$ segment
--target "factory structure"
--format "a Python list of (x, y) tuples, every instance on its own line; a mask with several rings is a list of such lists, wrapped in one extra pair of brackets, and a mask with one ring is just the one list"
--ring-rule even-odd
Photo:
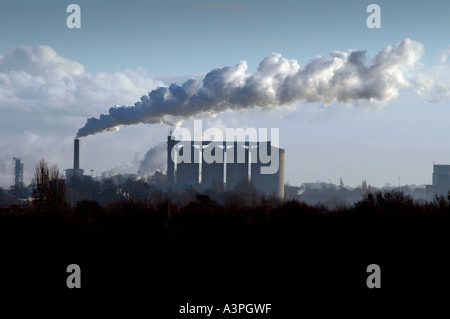
[[(232, 190), (242, 185), (243, 182), (250, 182), (255, 189), (266, 195), (274, 195), (280, 198), (284, 198), (284, 188), (285, 150), (273, 145), (271, 141), (259, 141), (255, 142), (243, 141), (191, 141), (177, 140), (170, 134), (167, 140), (167, 170), (165, 175), (160, 172), (156, 172), (154, 177), (161, 181), (163, 187), (181, 187), (191, 186), (201, 190), (213, 189), (217, 191)], [(433, 201), (436, 195), (447, 195), (450, 190), (450, 165), (433, 164), (432, 185), (426, 185), (426, 200)], [(85, 178), (93, 178), (84, 174), (84, 170), (80, 168), (80, 139), (74, 139), (73, 168), (66, 169), (66, 181), (70, 182), (74, 177)], [(23, 187), (23, 164), (20, 158), (14, 157), (15, 165), (14, 172), (16, 189)], [(276, 168), (274, 171), (266, 170), (275, 163)]]
[(14, 187), (16, 190), (24, 187), (23, 178), (23, 171), (24, 165), (21, 161), (21, 158), (15, 157), (14, 158), (13, 157), (15, 164), (14, 171), (14, 176), (15, 178), (14, 183)]
[[(201, 185), (204, 189), (217, 187), (221, 189), (231, 190), (243, 182), (251, 182), (256, 189), (267, 195), (274, 195), (284, 199), (284, 170), (285, 150), (271, 145), (271, 141), (258, 142), (200, 141), (184, 141), (174, 140), (170, 134), (167, 141), (167, 185)], [(274, 160), (278, 164), (274, 172), (267, 173), (267, 169)], [(189, 161), (178, 161), (177, 156), (183, 156), (186, 160), (186, 154)], [(214, 157), (214, 162), (209, 158)], [(270, 162), (266, 161), (270, 157)]]
[(84, 170), (80, 168), (80, 143), (79, 139), (74, 139), (74, 153), (73, 168), (65, 170), (66, 174), (66, 181), (70, 182), (73, 178), (77, 176), (81, 178), (82, 177), (84, 177)]
[[(181, 141), (173, 139), (170, 134), (167, 143), (167, 187), (178, 187), (192, 186), (204, 189), (231, 190), (243, 182), (251, 182), (257, 190), (267, 195), (274, 195), (284, 199), (284, 168), (285, 150), (271, 145), (271, 141), (259, 142), (249, 142), (203, 141), (199, 142), (193, 141)], [(91, 177), (84, 175), (84, 170), (80, 168), (80, 139), (74, 139), (74, 151), (73, 168), (65, 169), (66, 181), (70, 182), (74, 177), (85, 178)], [(186, 152), (190, 153), (188, 161), (173, 160), (172, 151), (181, 157)], [(275, 163), (276, 167), (275, 171), (267, 173), (267, 169)], [(215, 161), (206, 158), (205, 154), (211, 154)]]
[(432, 185), (426, 185), (426, 192), (427, 200), (433, 200), (435, 195), (447, 195), (447, 193), (450, 189), (450, 165), (433, 164), (433, 168), (432, 181)]

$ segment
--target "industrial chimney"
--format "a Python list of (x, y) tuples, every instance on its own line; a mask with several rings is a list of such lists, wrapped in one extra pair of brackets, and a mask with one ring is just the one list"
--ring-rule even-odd
[(70, 182), (75, 175), (79, 177), (83, 177), (84, 175), (84, 170), (80, 169), (79, 152), (79, 139), (75, 138), (77, 139), (74, 139), (74, 157), (73, 168), (67, 169), (65, 170), (66, 174), (66, 182)]
[(79, 164), (79, 139), (74, 139), (74, 162), (73, 169), (75, 170), (79, 170), (80, 165)]

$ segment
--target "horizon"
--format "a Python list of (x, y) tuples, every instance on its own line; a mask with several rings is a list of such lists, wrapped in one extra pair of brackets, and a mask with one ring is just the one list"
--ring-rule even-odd
[[(43, 158), (63, 170), (72, 167), (72, 143), (75, 133), (88, 125), (87, 119), (98, 119), (99, 133), (81, 138), (81, 166), (99, 176), (103, 173), (137, 173), (147, 152), (161, 145), (173, 126), (192, 128), (194, 120), (202, 119), (205, 127), (280, 128), (280, 146), (286, 150), (285, 183), (292, 185), (318, 181), (339, 184), (340, 177), (348, 186), (355, 187), (364, 181), (376, 188), (386, 184), (397, 185), (399, 176), (402, 185), (431, 185), (434, 163), (450, 163), (450, 136), (445, 133), (450, 121), (450, 67), (447, 57), (450, 52), (450, 44), (441, 36), (450, 7), (446, 0), (430, 3), (376, 1), (381, 9), (381, 28), (368, 28), (366, 7), (372, 2), (339, 1), (318, 1), (311, 3), (240, 1), (213, 2), (171, 1), (131, 1), (126, 5), (118, 1), (76, 1), (81, 8), (81, 29), (66, 27), (68, 0), (60, 3), (6, 0), (0, 4), (0, 26), (3, 31), (0, 46), (0, 135), (0, 186), (6, 189), (14, 184), (14, 157), (21, 157), (24, 164), (24, 181), (30, 181), (35, 165)], [(183, 92), (193, 103), (176, 105), (152, 102), (159, 93), (170, 94), (157, 88), (172, 85), (172, 97)], [(206, 89), (215, 94), (214, 104), (200, 99)], [(119, 106), (135, 106), (137, 102), (148, 108), (143, 112)], [(100, 114), (105, 114), (110, 126), (101, 127)], [(320, 84), (315, 89), (303, 83), (304, 79)], [(114, 106), (113, 111), (122, 112), (120, 120), (108, 111)], [(322, 74), (331, 70), (335, 77), (331, 80)], [(156, 104), (158, 117), (152, 113)], [(332, 60), (342, 64), (330, 66)], [(195, 110), (195, 105), (202, 105), (203, 109)], [(284, 79), (282, 85), (273, 79)], [(101, 134), (103, 128), (112, 131)]]

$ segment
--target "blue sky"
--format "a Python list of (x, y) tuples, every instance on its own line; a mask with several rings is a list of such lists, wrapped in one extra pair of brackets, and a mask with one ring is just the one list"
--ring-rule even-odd
[[(251, 62), (250, 70), (255, 68), (262, 59), (272, 52), (280, 52), (284, 56), (296, 59), (304, 63), (316, 55), (326, 55), (333, 50), (345, 50), (349, 48), (365, 49), (374, 54), (387, 45), (396, 43), (406, 37), (423, 43), (431, 55), (426, 57), (428, 63), (438, 58), (438, 52), (445, 44), (445, 27), (448, 23), (450, 8), (449, 1), (376, 1), (382, 9), (382, 28), (376, 30), (366, 28), (366, 6), (374, 1), (345, 0), (337, 1), (228, 1), (224, 2), (164, 1), (101, 1), (23, 1), (5, 0), (1, 2), (0, 25), (2, 31), (0, 49), (2, 53), (16, 45), (36, 46), (44, 43), (58, 50), (58, 54), (81, 62), (89, 72), (116, 71), (131, 68), (143, 67), (153, 74), (192, 74), (208, 71), (215, 67), (232, 64), (242, 59)], [(65, 27), (67, 5), (74, 2), (82, 8), (82, 29), (72, 30)]]
[[(444, 59), (450, 44), (450, 2), (445, 1), (210, 1), (45, 1), (3, 0), (0, 4), (0, 57), (18, 46), (34, 48), (44, 44), (54, 50), (59, 57), (75, 62), (58, 64), (49, 76), (44, 68), (30, 69), (0, 65), (0, 70), (9, 80), (0, 83), (0, 186), (7, 187), (12, 184), (12, 156), (21, 156), (25, 164), (25, 182), (29, 182), (34, 165), (42, 158), (68, 169), (72, 164), (72, 139), (88, 117), (98, 117), (113, 105), (134, 104), (143, 95), (160, 85), (181, 84), (187, 79), (193, 77), (201, 81), (206, 73), (217, 67), (234, 66), (241, 60), (247, 61), (249, 74), (255, 72), (260, 62), (274, 51), (287, 59), (296, 59), (302, 68), (318, 55), (327, 57), (331, 51), (366, 50), (368, 61), (384, 48), (408, 38), (424, 45), (424, 55), (406, 72), (408, 85), (400, 88), (398, 96), (387, 101), (381, 109), (366, 109), (336, 102), (326, 107), (320, 102), (308, 103), (304, 100), (272, 109), (249, 108), (244, 111), (228, 112), (205, 118), (205, 123), (221, 127), (280, 127), (281, 143), (286, 149), (286, 181), (295, 185), (310, 181), (330, 181), (338, 184), (340, 176), (346, 185), (357, 186), (363, 179), (375, 186), (399, 183), (418, 184), (431, 183), (432, 163), (450, 163), (449, 62)], [(123, 127), (118, 131), (93, 135), (82, 139), (81, 165), (85, 170), (94, 169), (94, 175), (105, 171), (135, 173), (146, 151), (165, 139), (170, 127), (162, 124), (143, 124)], [(78, 89), (63, 92), (56, 82), (65, 81), (63, 68), (82, 68), (84, 81), (73, 80)], [(81, 6), (81, 29), (67, 29), (66, 24), (66, 8), (71, 2)], [(366, 6), (376, 2), (381, 8), (381, 29), (371, 29), (366, 27)], [(183, 126), (192, 126), (192, 120), (186, 120)], [(14, 51), (14, 58), (19, 59), (20, 51)], [(24, 86), (29, 94), (19, 91)]]

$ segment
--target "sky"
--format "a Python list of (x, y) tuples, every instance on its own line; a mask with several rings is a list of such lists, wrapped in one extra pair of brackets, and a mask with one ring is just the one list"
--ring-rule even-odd
[[(81, 138), (80, 165), (89, 174), (136, 173), (149, 150), (161, 147), (173, 125), (191, 128), (195, 119), (202, 119), (204, 127), (280, 128), (280, 146), (286, 149), (285, 181), (292, 185), (316, 181), (338, 183), (341, 177), (347, 186), (359, 186), (364, 179), (373, 186), (404, 184), (430, 184), (433, 163), (450, 164), (450, 57), (450, 2), (444, 0), (414, 1), (349, 0), (341, 1), (189, 1), (41, 0), (1, 0), (0, 6), (0, 187), (7, 188), (13, 184), (13, 157), (21, 157), (24, 164), (24, 183), (29, 184), (35, 166), (42, 158), (62, 169), (71, 168), (73, 161), (73, 140), (81, 128), (86, 127), (88, 134)], [(381, 28), (368, 28), (366, 7), (372, 3), (378, 4), (381, 10)], [(81, 7), (81, 28), (68, 28), (66, 22), (70, 13), (65, 11), (71, 2)], [(124, 116), (119, 119), (111, 115), (101, 122), (100, 114), (108, 114), (112, 106)], [(175, 91), (165, 89), (148, 93), (160, 87), (172, 85), (186, 100), (179, 101)], [(104, 133), (91, 127), (102, 128), (113, 118), (112, 131)], [(87, 118), (99, 119), (86, 125)], [(163, 94), (162, 100), (157, 99), (157, 92)]]

